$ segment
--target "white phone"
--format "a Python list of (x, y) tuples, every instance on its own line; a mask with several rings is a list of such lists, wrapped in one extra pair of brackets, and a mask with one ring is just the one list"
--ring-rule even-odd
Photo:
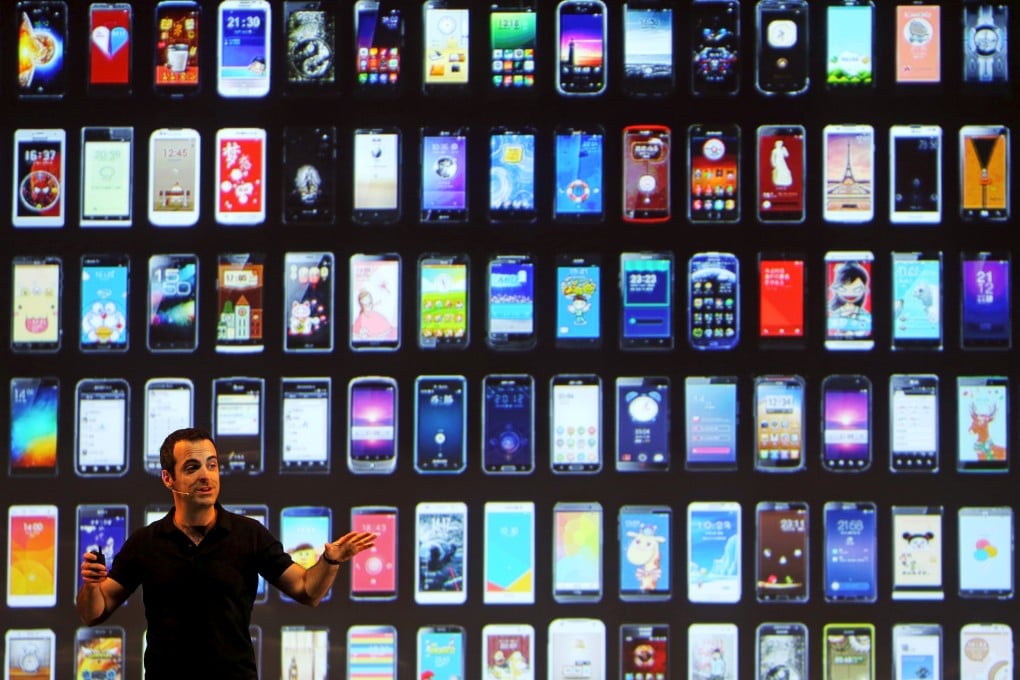
[(57, 228), (63, 227), (65, 222), (65, 157), (66, 135), (64, 129), (17, 129), (14, 134), (12, 189), (12, 223), (14, 227), (34, 227)]
[(270, 89), (271, 17), (270, 3), (266, 0), (222, 0), (219, 5), (218, 16), (217, 65), (217, 90), (221, 97), (265, 97)]
[(825, 174), (822, 199), (824, 221), (829, 222), (856, 224), (870, 222), (874, 215), (874, 128), (870, 125), (835, 124), (824, 127), (823, 166)]
[(215, 217), (217, 223), (223, 225), (258, 225), (265, 221), (265, 206), (266, 130), (259, 128), (221, 128), (216, 133), (215, 185), (216, 190)]
[(149, 153), (148, 218), (152, 225), (160, 227), (189, 227), (195, 225), (199, 219), (200, 209), (201, 166), (200, 161), (201, 143), (199, 131), (188, 128), (162, 128), (153, 131), (150, 136)]
[(55, 632), (50, 629), (9, 629), (5, 634), (5, 649), (4, 680), (32, 679), (37, 680), (54, 680)]
[(517, 680), (534, 680), (535, 650), (535, 630), (530, 624), (488, 624), (482, 628), (482, 680), (502, 680), (507, 677)]
[(416, 505), (415, 518), (415, 562), (416, 566), (415, 587), (415, 601), (419, 604), (465, 604), (467, 597), (467, 508), (464, 502), (421, 502)]
[[(606, 631), (604, 622), (598, 619), (588, 618), (560, 618), (550, 621), (548, 628), (548, 643), (547, 656), (549, 669), (560, 669), (560, 678), (609, 678), (606, 659)], [(549, 677), (554, 678), (555, 674), (550, 672)]]

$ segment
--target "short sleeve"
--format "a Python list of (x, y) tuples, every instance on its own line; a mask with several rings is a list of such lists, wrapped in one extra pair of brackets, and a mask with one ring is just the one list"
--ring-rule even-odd
[(255, 521), (257, 536), (257, 570), (268, 582), (275, 583), (283, 573), (293, 562), (291, 555), (285, 551), (280, 541), (262, 525)]

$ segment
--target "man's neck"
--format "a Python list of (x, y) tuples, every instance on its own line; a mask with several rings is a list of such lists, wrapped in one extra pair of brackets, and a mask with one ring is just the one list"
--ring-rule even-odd
[(210, 531), (215, 524), (217, 516), (216, 508), (214, 506), (198, 508), (184, 508), (179, 506), (175, 509), (174, 524), (190, 538), (198, 542)]

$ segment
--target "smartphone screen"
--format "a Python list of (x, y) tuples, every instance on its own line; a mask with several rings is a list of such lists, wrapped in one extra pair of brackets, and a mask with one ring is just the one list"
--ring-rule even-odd
[(757, 46), (756, 86), (761, 93), (768, 95), (793, 95), (807, 91), (809, 80), (809, 7), (806, 0), (762, 0), (756, 4), (758, 32)]
[(834, 472), (860, 472), (870, 468), (872, 457), (871, 398), (871, 381), (864, 375), (830, 375), (822, 381), (822, 464), (824, 469)]
[(178, 97), (197, 94), (200, 84), (199, 52), (200, 42), (200, 19), (201, 9), (198, 3), (190, 0), (171, 0), (158, 3), (156, 7), (156, 26), (154, 52), (154, 86), (157, 93)]
[(534, 579), (535, 573), (535, 504), (531, 502), (507, 502), (491, 501), (484, 504), (484, 548), (483, 565), (485, 588), (483, 595), (484, 604), (533, 604), (535, 599)]
[(9, 608), (34, 607), (51, 607), (56, 606), (58, 508), (54, 505), (9, 505), (8, 509), (6, 603)]
[(670, 382), (668, 377), (642, 377), (638, 378), (618, 377), (616, 381), (616, 470), (621, 471), (651, 471), (664, 472), (669, 470), (671, 461), (670, 438)]
[(81, 262), (81, 291), (79, 350), (84, 351), (127, 351), (129, 344), (128, 304), (129, 290), (129, 258), (125, 255), (83, 255)]
[(941, 506), (892, 506), (893, 569), (892, 600), (944, 600), (943, 575), (943, 555), (945, 540), (943, 528), (943, 512)]
[[(87, 551), (95, 551), (103, 555), (107, 565), (112, 565), (114, 557), (121, 549), (128, 534), (128, 507), (124, 505), (98, 505), (78, 504), (77, 509), (77, 528), (75, 556), (79, 557)], [(76, 597), (84, 582), (80, 574), (80, 570), (76, 570), (77, 576), (74, 593)]]
[(824, 671), (824, 680), (838, 680), (842, 677), (858, 678), (862, 680), (874, 680), (875, 676), (874, 644), (875, 638), (875, 626), (869, 622), (860, 624), (826, 624), (823, 629), (824, 647), (823, 667)]
[(444, 130), (424, 128), (421, 134), (421, 202), (420, 221), (427, 223), (464, 223), (468, 217), (467, 130), (463, 128)]
[(672, 510), (667, 506), (643, 506), (631, 505), (620, 507), (618, 522), (619, 560), (619, 594), (622, 601), (663, 601), (672, 597), (672, 564), (670, 559), (674, 549), (672, 533)]
[(625, 252), (620, 255), (621, 301), (620, 325), (621, 329), (620, 343), (622, 349), (669, 349), (673, 347), (673, 252), (652, 252), (632, 253)]
[(995, 507), (961, 507), (958, 511), (958, 545), (959, 595), (964, 598), (1012, 599), (1014, 590), (1013, 525), (1013, 509), (1007, 506)]
[(354, 191), (352, 217), (355, 222), (366, 224), (392, 223), (400, 218), (400, 131), (394, 128), (380, 129), (359, 129), (354, 131)]
[(874, 6), (870, 0), (848, 0), (840, 4), (829, 4), (826, 9), (826, 84), (829, 90), (837, 91), (866, 89), (874, 86), (875, 55), (874, 44)]
[(451, 7), (443, 0), (429, 0), (424, 4), (423, 73), (423, 87), (425, 94), (435, 93), (453, 88), (460, 89), (469, 83), (469, 8)]
[(740, 20), (740, 3), (736, 0), (698, 0), (690, 5), (690, 29), (692, 56), (691, 88), (694, 95), (733, 94), (739, 92), (740, 80), (740, 70), (739, 66), (741, 47)]
[(468, 294), (468, 260), (466, 255), (448, 255), (425, 254), (419, 260), (419, 347), (423, 349), (465, 349), (469, 343)]
[(215, 214), (217, 223), (224, 225), (257, 225), (265, 221), (265, 196), (266, 130), (258, 128), (220, 128), (216, 135), (217, 158), (215, 180), (217, 191)]
[(734, 124), (715, 127), (693, 125), (688, 129), (688, 165), (691, 179), (688, 197), (688, 218), (695, 223), (738, 222), (740, 217), (739, 166), (740, 129)]
[(152, 255), (149, 260), (149, 316), (147, 342), (149, 350), (153, 352), (190, 352), (196, 349), (198, 342), (198, 257), (191, 254)]
[(603, 508), (598, 502), (584, 503), (557, 502), (553, 510), (553, 597), (559, 603), (599, 602), (602, 598), (603, 576)]
[(315, 127), (301, 127), (287, 126), (283, 132), (283, 163), (281, 184), (283, 188), (283, 221), (288, 224), (333, 224), (336, 214), (336, 128), (331, 126)]
[(264, 379), (238, 377), (234, 378), (218, 378), (213, 380), (213, 430), (217, 445), (221, 475), (238, 474), (257, 475), (263, 471)]
[(101, 676), (109, 680), (123, 680), (126, 660), (125, 639), (125, 630), (118, 626), (100, 626), (90, 628), (82, 627), (77, 629), (75, 643), (75, 678), (89, 678)]
[(804, 257), (797, 255), (769, 254), (763, 253), (759, 255), (759, 343), (764, 347), (787, 347), (796, 348), (802, 346), (805, 336), (805, 290), (806, 277)]
[(403, 52), (404, 26), (401, 8), (389, 0), (360, 0), (355, 3), (356, 82), (361, 92), (392, 93), (399, 87)]
[(501, 680), (506, 676), (506, 672), (517, 673), (523, 678), (529, 677), (536, 661), (535, 636), (534, 628), (529, 624), (488, 624), (482, 628), (482, 655), (483, 669), (482, 680)]
[(1009, 55), (1008, 42), (1009, 8), (1008, 4), (981, 0), (973, 2), (965, 3), (963, 9), (963, 83), (984, 87), (1008, 85), (1009, 81)]
[(335, 321), (334, 292), (335, 262), (332, 252), (287, 252), (284, 257), (284, 316), (286, 320), (284, 338), (284, 350), (288, 352), (326, 352), (332, 350)]
[(1002, 126), (966, 125), (960, 129), (960, 190), (961, 194), (960, 213), (964, 219), (1005, 220), (1010, 216), (1010, 171), (1009, 128)]
[(669, 6), (630, 0), (623, 7), (624, 35), (624, 78), (623, 87), (626, 92), (633, 95), (664, 95), (672, 92), (674, 84), (673, 47), (673, 8)]
[(669, 220), (670, 213), (670, 129), (664, 126), (629, 126), (624, 129), (623, 152), (623, 195), (623, 220), (636, 222), (656, 222)]
[(921, 677), (933, 680), (943, 680), (943, 653), (942, 626), (937, 624), (894, 624), (893, 629), (893, 638), (894, 680), (904, 680)]
[[(330, 648), (328, 627), (312, 625), (286, 625), (280, 627), (280, 647), (281, 677), (294, 675), (301, 679), (299, 670), (302, 667), (316, 670), (315, 674), (311, 673), (307, 676), (310, 680), (329, 677), (328, 661)], [(298, 658), (302, 663), (298, 665)]]
[(24, 98), (60, 98), (66, 93), (68, 68), (65, 62), (65, 54), (68, 42), (68, 8), (66, 2), (55, 0), (22, 0), (17, 3), (18, 31), (18, 67), (17, 94)]
[(263, 97), (269, 93), (271, 67), (270, 58), (271, 14), (269, 1), (264, 0), (225, 0), (219, 4), (219, 31), (217, 49), (217, 90), (221, 97)]
[(962, 300), (961, 341), (964, 349), (1007, 349), (1011, 347), (1012, 336), (1009, 288), (1011, 284), (1010, 268), (1011, 260), (1008, 252), (965, 252), (961, 254), (962, 266)]
[(806, 136), (804, 127), (799, 125), (781, 126), (762, 125), (757, 128), (757, 192), (758, 220), (765, 224), (780, 223), (802, 223), (806, 213), (805, 200)]
[(9, 628), (5, 634), (5, 678), (23, 678), (34, 680), (55, 680), (55, 633), (52, 629), (32, 628)]
[(14, 352), (29, 352), (33, 351), (52, 352), (59, 350), (61, 343), (60, 312), (62, 263), (58, 257), (15, 257), (12, 266), (11, 315), (11, 327), (10, 346)]
[(528, 349), (536, 345), (535, 265), (529, 255), (499, 255), (488, 260), (487, 343), (492, 349)]
[(439, 473), (461, 473), (466, 469), (467, 441), (466, 433), (467, 419), (467, 390), (466, 379), (462, 376), (418, 376), (415, 381), (415, 431), (414, 466), (417, 472), (424, 474)]
[(893, 307), (892, 330), (892, 346), (894, 350), (907, 349), (941, 349), (943, 332), (942, 318), (943, 312), (942, 252), (892, 252), (892, 299)]
[(529, 375), (503, 375), (486, 375), (483, 382), (483, 401), (482, 442), (483, 472), (494, 474), (527, 474), (534, 470), (535, 449), (534, 422), (534, 379)]
[(148, 218), (151, 225), (167, 227), (189, 227), (197, 223), (200, 212), (200, 158), (201, 146), (199, 133), (193, 129), (164, 129), (155, 130), (150, 136)]
[(285, 0), (284, 5), (284, 23), (286, 74), (285, 93), (324, 91), (336, 83), (336, 21), (335, 12), (330, 4), (325, 2), (302, 0)]
[(157, 475), (161, 469), (160, 449), (165, 437), (176, 430), (193, 426), (194, 418), (194, 386), (188, 378), (152, 378), (145, 383), (144, 410), (144, 445), (143, 458), (146, 472)]
[(670, 632), (668, 624), (643, 625), (639, 624), (621, 624), (620, 629), (620, 678), (669, 678)]
[(824, 569), (825, 597), (826, 602), (874, 602), (877, 598), (877, 512), (875, 504), (870, 502), (830, 502), (825, 503), (824, 514), (825, 518), (824, 529), (825, 556)]
[(941, 9), (939, 5), (896, 5), (896, 80), (897, 84), (938, 83), (941, 79), (941, 27), (940, 23)]
[(742, 574), (740, 549), (741, 539), (741, 507), (738, 502), (690, 502), (687, 507), (687, 556), (689, 566), (687, 581), (688, 600), (693, 603), (735, 603), (740, 601)]
[(326, 474), (330, 473), (332, 444), (331, 439), (331, 379), (326, 378), (281, 378), (281, 428), (280, 473), (315, 473)]
[(598, 473), (602, 468), (601, 381), (597, 375), (557, 375), (552, 378), (550, 387), (551, 397), (550, 435), (552, 472), (557, 473)]
[(1014, 654), (1012, 630), (1008, 624), (988, 624), (973, 623), (962, 626), (960, 634), (960, 646), (959, 669), (962, 677), (972, 676), (976, 678), (1001, 672), (1007, 677), (1012, 674)]
[(387, 474), (395, 471), (398, 446), (397, 382), (391, 378), (368, 376), (351, 379), (348, 386), (349, 408), (347, 449), (348, 457), (348, 467), (352, 473)]
[[(312, 567), (320, 558), (323, 546), (327, 542), (333, 540), (332, 531), (332, 516), (330, 508), (317, 506), (290, 506), (282, 508), (280, 516), (280, 540), (284, 548), (291, 556), (296, 563), (307, 569)], [(285, 595), (281, 592), (281, 598), (285, 601), (293, 601)], [(328, 590), (324, 600), (328, 600), (331, 594)]]
[(349, 345), (352, 350), (397, 350), (400, 345), (400, 256), (395, 253), (377, 255), (353, 254), (350, 259), (349, 303), (351, 324), (349, 335)]
[(1005, 473), (1009, 471), (1010, 461), (1008, 448), (1009, 434), (1009, 379), (1005, 376), (957, 376), (957, 427), (958, 449), (957, 472), (992, 472)]
[(489, 219), (494, 222), (517, 221), (531, 222), (537, 217), (535, 171), (536, 149), (536, 132), (529, 130), (508, 130), (498, 127), (490, 133), (490, 166)]
[(897, 374), (890, 377), (890, 467), (893, 472), (937, 472), (939, 468), (938, 410), (938, 379), (936, 375)]
[(63, 227), (65, 222), (65, 195), (67, 188), (65, 180), (65, 150), (66, 132), (61, 129), (19, 129), (14, 132), (12, 206), (12, 223), (14, 227), (37, 227), (56, 228)]
[(130, 391), (127, 381), (120, 379), (81, 379), (76, 386), (76, 422), (75, 473), (80, 476), (121, 476), (127, 473), (129, 460), (128, 453), (129, 433), (128, 422)]
[(738, 663), (738, 627), (732, 623), (693, 623), (688, 628), (688, 678), (709, 679), (716, 677), (729, 678), (736, 678)]
[(941, 222), (941, 201), (942, 197), (941, 174), (942, 161), (941, 154), (941, 127), (924, 125), (894, 126), (890, 128), (890, 221), (894, 223), (911, 223), (932, 224)]
[(216, 351), (227, 353), (244, 353), (261, 352), (263, 348), (264, 255), (260, 253), (225, 253), (218, 256), (217, 303), (218, 317)]
[(733, 253), (703, 252), (693, 254), (688, 263), (688, 303), (689, 343), (696, 350), (727, 350), (735, 348), (739, 341), (740, 328), (739, 319), (740, 300), (739, 291), (739, 261)]
[(558, 128), (555, 135), (555, 153), (556, 191), (553, 216), (555, 220), (574, 223), (601, 221), (604, 209), (603, 180), (603, 156), (604, 134), (601, 128), (582, 129), (570, 128)]
[(467, 597), (467, 509), (465, 504), (460, 502), (434, 503), (421, 502), (416, 505), (415, 532), (416, 552), (415, 601), (419, 604), (463, 604)]
[(872, 307), (872, 264), (875, 256), (869, 251), (828, 251), (825, 256), (827, 287), (826, 316), (826, 350), (871, 350), (874, 346), (874, 329)]
[(803, 623), (761, 623), (756, 630), (756, 659), (757, 677), (764, 680), (773, 677), (782, 678), (784, 673), (791, 678), (808, 678), (808, 646), (807, 642), (808, 630)]
[(362, 625), (351, 625), (347, 632), (347, 659), (346, 680), (372, 680), (380, 675), (395, 677), (398, 663), (397, 658), (397, 629), (390, 625)]
[(841, 223), (862, 223), (871, 221), (874, 214), (874, 131), (871, 125), (827, 125), (824, 130), (824, 162), (825, 182), (823, 199), (823, 216), (826, 221)]
[(81, 204), (79, 224), (83, 227), (92, 226), (107, 227), (130, 226), (132, 222), (133, 141), (134, 137), (133, 127), (83, 127), (81, 133)]
[(755, 405), (756, 445), (755, 470), (771, 472), (794, 472), (804, 469), (804, 434), (805, 430), (804, 401), (805, 381), (799, 376), (761, 376), (755, 379)]
[(597, 95), (606, 91), (606, 69), (607, 6), (600, 0), (566, 0), (557, 6), (557, 67), (556, 88), (559, 93), (565, 95)]
[(547, 658), (549, 668), (561, 669), (578, 677), (607, 678), (605, 626), (602, 620), (587, 618), (561, 618), (550, 621), (548, 628)]
[(756, 592), (758, 602), (806, 602), (809, 597), (809, 509), (807, 504), (802, 502), (775, 502), (761, 501), (756, 506), (757, 533)]
[(598, 348), (601, 344), (601, 265), (599, 256), (571, 255), (560, 255), (557, 261), (556, 294), (556, 347), (561, 348)]
[(737, 378), (733, 376), (716, 376), (710, 377), (688, 376), (685, 380), (685, 407), (686, 445), (685, 468), (689, 470), (708, 469), (735, 469), (737, 465)]
[(57, 474), (58, 468), (57, 446), (58, 434), (59, 382), (55, 377), (27, 378), (14, 377), (10, 381), (10, 453), (8, 461), (8, 473), (11, 477), (30, 476), (51, 476)]
[(522, 3), (517, 7), (512, 3), (503, 5), (494, 1), (490, 15), (491, 83), (493, 89), (500, 92), (515, 91), (528, 91), (534, 89), (536, 73), (537, 17), (534, 6)]
[(351, 508), (351, 531), (368, 531), (377, 534), (374, 546), (366, 551), (355, 556), (351, 561), (351, 579), (350, 592), (352, 600), (394, 600), (397, 596), (397, 583), (398, 511), (396, 507), (378, 506), (361, 506)]
[(459, 626), (447, 625), (449, 626), (426, 626), (418, 629), (417, 652), (417, 678), (439, 678), (445, 675), (454, 678), (463, 678), (465, 667), (465, 629)]

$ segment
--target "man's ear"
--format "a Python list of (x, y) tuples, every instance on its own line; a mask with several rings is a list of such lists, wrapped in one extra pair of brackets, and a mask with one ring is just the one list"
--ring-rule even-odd
[(171, 489), (174, 481), (172, 475), (165, 469), (161, 471), (161, 476), (163, 484), (166, 488)]

